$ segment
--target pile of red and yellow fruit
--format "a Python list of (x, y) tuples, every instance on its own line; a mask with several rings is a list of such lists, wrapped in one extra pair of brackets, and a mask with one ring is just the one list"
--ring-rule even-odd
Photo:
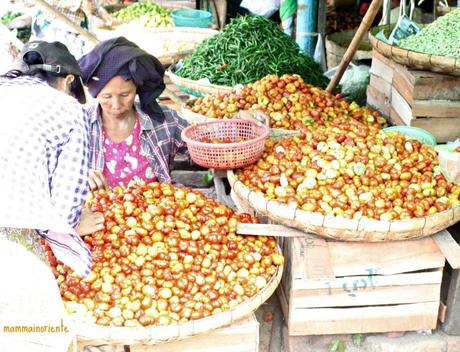
[(105, 217), (105, 229), (84, 238), (93, 255), (94, 265), (92, 272), (84, 279), (80, 279), (75, 273), (48, 255), (67, 309), (77, 319), (93, 322), (100, 325), (129, 326), (170, 325), (198, 319), (230, 309), (258, 293), (274, 276), (284, 259), (277, 251), (274, 238), (262, 236), (241, 236), (236, 234), (237, 222), (256, 222), (256, 218), (246, 214), (239, 214), (191, 189), (177, 188), (169, 184), (152, 183), (148, 184), (131, 183), (127, 188), (118, 187), (114, 189), (95, 192), (86, 203), (92, 210), (102, 212)]
[(270, 117), (270, 127), (298, 130), (306, 129), (320, 125), (328, 126), (335, 118), (343, 118), (348, 119), (353, 118), (373, 126), (379, 127), (385, 124), (385, 120), (377, 113), (366, 107), (360, 107), (354, 103), (348, 103), (339, 95), (335, 95), (322, 89), (305, 83), (299, 75), (286, 75), (280, 77), (273, 75), (268, 75), (260, 80), (246, 85), (230, 92), (214, 96), (210, 95), (197, 99), (188, 108), (192, 111), (213, 118), (230, 118), (241, 110), (261, 110)]
[(269, 140), (262, 158), (255, 164), (237, 171), (237, 176), (247, 187), (262, 193), (265, 197), (311, 212), (318, 212), (326, 215), (357, 219), (368, 218), (387, 221), (432, 215), (460, 204), (460, 185), (449, 184), (440, 172), (436, 150), (431, 147), (397, 133), (387, 134), (383, 131), (355, 120), (350, 120), (345, 123), (335, 120), (335, 126), (318, 128), (313, 132), (303, 132), (300, 136), (286, 137), (277, 142)]

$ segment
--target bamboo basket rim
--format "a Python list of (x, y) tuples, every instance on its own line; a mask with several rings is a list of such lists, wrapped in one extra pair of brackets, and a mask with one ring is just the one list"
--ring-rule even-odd
[(247, 187), (239, 180), (233, 170), (227, 170), (227, 176), (230, 186), (237, 196), (245, 200), (257, 211), (282, 224), (300, 229), (307, 232), (316, 234), (326, 238), (344, 241), (353, 241), (374, 242), (416, 239), (432, 235), (444, 229), (460, 220), (460, 204), (434, 215), (406, 220), (396, 220), (386, 221), (364, 218), (359, 220), (349, 219), (338, 216), (325, 216), (318, 212), (308, 212), (298, 208), (293, 208), (277, 201), (264, 198), (262, 194)]
[(195, 124), (205, 122), (210, 122), (218, 120), (223, 120), (221, 119), (206, 116), (192, 111), (189, 104), (194, 102), (198, 99), (197, 98), (193, 98), (186, 101), (182, 104), (181, 105), (180, 109), (180, 113), (179, 113), (182, 118), (191, 124)]
[(409, 50), (386, 43), (376, 38), (374, 34), (383, 29), (391, 29), (394, 24), (383, 25), (372, 28), (369, 32), (369, 39), (373, 49), (389, 59), (406, 66), (430, 71), (438, 73), (443, 73), (453, 75), (460, 76), (460, 58), (453, 58), (423, 53)]
[[(72, 332), (77, 335), (78, 340), (85, 343), (102, 344), (123, 344), (127, 345), (140, 344), (152, 345), (166, 343), (181, 340), (219, 328), (231, 324), (255, 311), (259, 307), (273, 294), (281, 281), (284, 264), (277, 266), (277, 270), (265, 287), (256, 294), (245, 301), (239, 304), (231, 310), (212, 315), (198, 320), (191, 320), (183, 324), (164, 326), (134, 327), (121, 327), (103, 326), (92, 323), (84, 322), (72, 322)], [(281, 253), (281, 248), (277, 246), (278, 253)]]
[(180, 88), (186, 88), (200, 93), (211, 94), (217, 94), (221, 93), (230, 92), (234, 87), (217, 85), (210, 83), (208, 83), (181, 77), (175, 74), (175, 70), (177, 62), (175, 62), (167, 69), (166, 73), (174, 84)]

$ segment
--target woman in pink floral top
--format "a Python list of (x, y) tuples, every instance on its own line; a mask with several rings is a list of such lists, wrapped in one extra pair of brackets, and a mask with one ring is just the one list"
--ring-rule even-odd
[[(172, 182), (170, 171), (176, 153), (187, 153), (186, 145), (180, 138), (181, 132), (188, 124), (172, 110), (158, 104), (156, 100), (165, 87), (163, 81), (164, 69), (159, 61), (123, 37), (119, 37), (102, 42), (78, 61), (83, 73), (83, 79), (93, 97), (97, 97), (97, 102), (88, 109), (90, 129), (90, 188), (95, 189), (125, 185), (131, 180), (136, 178), (149, 182), (156, 180), (163, 182)], [(139, 101), (135, 100), (139, 95)]]

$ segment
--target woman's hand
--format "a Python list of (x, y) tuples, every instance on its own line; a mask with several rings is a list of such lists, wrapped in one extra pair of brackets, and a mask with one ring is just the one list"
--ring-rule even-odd
[(88, 176), (88, 181), (90, 190), (92, 191), (109, 188), (108, 182), (107, 181), (102, 172), (103, 171), (95, 170), (90, 170)]
[(85, 208), (82, 210), (80, 222), (75, 228), (76, 232), (81, 236), (88, 235), (100, 230), (104, 230), (104, 217), (102, 213), (98, 212), (93, 212), (90, 210)]

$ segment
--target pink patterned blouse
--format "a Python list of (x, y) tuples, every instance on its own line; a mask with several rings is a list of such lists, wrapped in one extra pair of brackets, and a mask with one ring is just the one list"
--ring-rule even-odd
[(140, 137), (141, 127), (137, 116), (135, 126), (131, 134), (123, 141), (117, 143), (111, 140), (103, 129), (103, 147), (105, 163), (103, 173), (110, 187), (114, 187), (120, 185), (126, 185), (134, 178), (138, 178), (147, 182), (157, 181), (147, 157), (141, 151)]

